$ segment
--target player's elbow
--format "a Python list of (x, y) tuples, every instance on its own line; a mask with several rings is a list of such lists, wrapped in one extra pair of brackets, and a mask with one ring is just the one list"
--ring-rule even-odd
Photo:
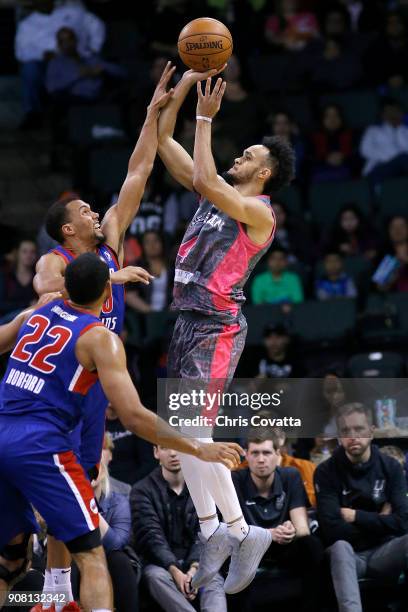
[(205, 197), (209, 195), (210, 188), (209, 190), (209, 184), (205, 179), (201, 172), (197, 171), (199, 172), (194, 171), (193, 178), (193, 188), (196, 192)]

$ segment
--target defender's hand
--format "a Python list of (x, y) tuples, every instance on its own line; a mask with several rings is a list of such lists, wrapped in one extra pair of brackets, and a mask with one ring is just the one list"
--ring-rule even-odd
[(244, 453), (243, 449), (238, 444), (226, 442), (227, 443), (219, 442), (213, 443), (201, 443), (199, 447), (197, 455), (199, 459), (209, 462), (221, 463), (231, 470), (238, 467), (241, 461), (241, 457)]
[(147, 285), (151, 283), (150, 282), (154, 277), (144, 269), (140, 267), (134, 266), (128, 266), (118, 271), (113, 273), (110, 278), (113, 284), (125, 284), (129, 282), (141, 282)]
[(167, 92), (167, 87), (169, 82), (173, 75), (176, 67), (171, 65), (171, 62), (167, 62), (160, 79), (157, 85), (150, 103), (147, 110), (154, 111), (159, 111), (166, 104), (173, 93), (174, 89), (172, 88)]
[(51, 293), (46, 293), (39, 297), (38, 301), (34, 304), (34, 308), (37, 309), (51, 302), (56, 300), (61, 299), (64, 297), (62, 292), (49, 292)]
[(208, 78), (205, 85), (205, 90), (203, 95), (201, 82), (197, 83), (197, 92), (198, 96), (197, 111), (197, 115), (213, 118), (216, 115), (220, 108), (221, 103), (226, 87), (226, 82), (219, 78), (217, 80), (211, 92), (211, 78)]

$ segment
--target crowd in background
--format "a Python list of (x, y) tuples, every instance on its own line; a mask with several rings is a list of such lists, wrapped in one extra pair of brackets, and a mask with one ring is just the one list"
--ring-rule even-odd
[[(263, 325), (256, 341), (247, 347), (237, 373), (262, 378), (298, 378), (308, 375), (323, 376), (322, 391), (327, 410), (325, 437), (291, 447), (274, 439), (253, 442), (282, 465), (300, 469), (307, 492), (292, 474), (286, 493), (294, 508), (316, 506), (312, 465), (339, 451), (332, 435), (334, 408), (341, 404), (338, 377), (355, 375), (349, 358), (363, 350), (348, 338), (334, 348), (325, 344), (312, 347), (292, 333), (298, 307), (304, 303), (349, 300), (356, 304), (361, 329), (385, 328), (369, 347), (371, 351), (394, 350), (401, 359), (391, 376), (406, 376), (406, 359), (398, 317), (387, 297), (408, 292), (408, 197), (396, 207), (387, 185), (408, 175), (408, 0), (341, 0), (337, 2), (312, 0), (159, 0), (137, 3), (31, 0), (19, 6), (16, 25), (15, 54), (21, 81), (24, 114), (19, 131), (44, 130), (50, 134), (50, 169), (69, 172), (72, 191), (55, 197), (84, 198), (102, 213), (115, 199), (126, 169), (126, 158), (143, 122), (146, 106), (167, 58), (177, 63), (177, 79), (184, 69), (177, 56), (177, 34), (188, 20), (205, 15), (221, 19), (233, 32), (234, 52), (223, 75), (228, 83), (221, 109), (213, 124), (213, 149), (219, 171), (226, 170), (246, 146), (256, 143), (266, 134), (279, 135), (292, 143), (296, 153), (296, 179), (291, 191), (271, 196), (278, 227), (272, 247), (255, 269), (246, 291), (247, 304), (271, 313), (248, 324)], [(174, 453), (166, 448), (153, 450), (124, 429), (111, 409), (107, 419), (106, 463), (113, 459), (96, 486), (100, 509), (110, 526), (110, 538), (104, 538), (118, 609), (137, 609), (137, 586), (144, 562), (144, 587), (165, 610), (192, 610), (193, 599), (186, 586), (197, 567), (197, 520)], [(156, 378), (166, 374), (166, 353), (172, 321), (150, 338), (148, 318), (170, 308), (174, 259), (185, 228), (197, 207), (197, 196), (176, 187), (158, 160), (137, 214), (124, 241), (126, 263), (141, 265), (155, 277), (150, 286), (127, 286), (127, 327), (124, 340), (128, 348), (130, 369), (145, 402), (154, 407)], [(37, 236), (24, 236), (3, 258), (0, 273), (0, 314), (4, 322), (35, 299), (32, 283), (36, 259), (54, 245), (40, 226)], [(305, 609), (314, 609), (313, 591), (322, 559), (318, 539), (305, 532), (287, 556), (278, 551), (264, 562), (267, 569), (278, 566), (282, 573), (269, 577), (283, 601), (289, 600), (294, 578), (285, 572), (295, 557), (311, 570), (301, 579), (300, 592), (309, 593)], [(290, 504), (278, 513), (266, 503), (278, 492), (256, 491), (256, 465), (250, 464), (235, 481), (243, 496), (265, 506), (271, 530), (292, 519)], [(189, 96), (178, 120), (176, 138), (191, 152), (195, 128), (195, 94)], [(221, 577), (217, 577), (200, 595), (201, 610), (226, 610)], [(396, 526), (377, 526), (378, 543), (387, 532), (399, 537), (408, 529), (406, 512), (402, 509)], [(253, 609), (272, 588), (261, 584), (237, 605)], [(332, 214), (326, 214), (338, 189), (347, 192)], [(404, 452), (395, 446), (389, 451), (405, 466)], [(111, 181), (104, 174), (103, 155), (110, 160)], [(362, 181), (367, 202), (351, 186)], [(377, 311), (366, 314), (373, 297), (379, 299)], [(332, 552), (350, 560), (348, 548)], [(128, 546), (132, 531), (138, 557)], [(354, 546), (359, 534), (343, 538)], [(128, 507), (129, 488), (121, 489), (123, 482), (133, 486)], [(313, 193), (320, 193), (320, 204), (314, 206)], [(247, 522), (263, 524), (251, 515)], [(359, 105), (368, 100), (373, 107)]]

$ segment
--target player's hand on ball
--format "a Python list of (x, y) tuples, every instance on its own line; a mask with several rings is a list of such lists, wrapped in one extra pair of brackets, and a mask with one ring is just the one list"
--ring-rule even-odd
[(157, 85), (150, 103), (147, 110), (155, 110), (157, 111), (164, 107), (175, 90), (172, 88), (167, 92), (167, 87), (173, 75), (175, 70), (175, 66), (172, 66), (170, 60), (164, 69), (160, 79)]
[(212, 69), (205, 72), (199, 72), (192, 69), (187, 70), (183, 75), (182, 79), (191, 81), (192, 83), (196, 83), (203, 80), (216, 76), (222, 72), (226, 68), (227, 64), (224, 65), (217, 69)]
[(222, 442), (216, 442), (214, 443), (202, 443), (199, 448), (198, 458), (204, 461), (211, 462), (221, 463), (231, 470), (237, 468), (241, 462), (241, 458), (244, 454), (244, 450), (236, 443)]
[(211, 78), (208, 78), (205, 85), (205, 89), (203, 94), (201, 82), (197, 83), (198, 102), (197, 105), (197, 115), (212, 118), (216, 115), (220, 108), (221, 103), (226, 87), (226, 82), (219, 78), (217, 80), (211, 92)]
[(111, 275), (111, 280), (113, 284), (125, 284), (129, 282), (141, 282), (147, 285), (151, 283), (150, 282), (154, 277), (148, 272), (144, 269), (140, 267), (134, 266), (128, 266), (116, 272)]

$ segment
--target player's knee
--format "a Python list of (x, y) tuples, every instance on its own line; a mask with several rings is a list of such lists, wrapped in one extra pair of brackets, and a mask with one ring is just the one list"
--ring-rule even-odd
[(0, 579), (10, 586), (10, 587), (23, 577), (27, 571), (32, 555), (32, 538), (31, 534), (21, 534), (14, 539), (0, 550)]
[(80, 552), (72, 553), (73, 558), (77, 565), (81, 574), (88, 570), (97, 571), (99, 576), (104, 576), (105, 573), (108, 574), (108, 570), (107, 565), (105, 554), (102, 546), (101, 546)]

